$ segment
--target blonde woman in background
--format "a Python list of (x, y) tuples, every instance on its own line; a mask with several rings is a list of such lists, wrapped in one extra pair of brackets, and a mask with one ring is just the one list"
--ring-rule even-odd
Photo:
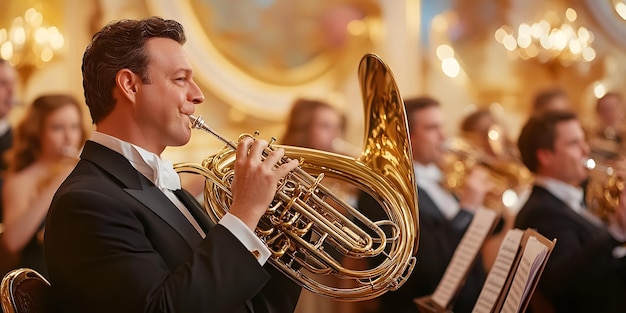
[[(312, 99), (300, 98), (295, 100), (289, 114), (285, 131), (279, 142), (283, 145), (307, 148), (336, 153), (343, 153), (337, 147), (337, 141), (342, 142), (342, 138), (345, 132), (345, 116), (337, 108), (326, 102)], [(347, 308), (343, 307), (339, 302), (325, 298), (307, 291), (303, 289), (295, 313), (334, 312), (345, 312)], [(350, 202), (350, 192), (346, 185), (326, 177), (321, 182), (346, 202)]]
[(79, 103), (71, 96), (60, 94), (39, 96), (32, 104), (16, 128), (13, 146), (5, 155), (8, 166), (7, 176), (2, 189), (5, 231), (3, 237), (4, 242), (9, 252), (20, 254), (19, 267), (30, 267), (45, 275), (46, 271), (43, 256), (42, 244), (44, 223), (52, 198), (58, 187), (73, 169), (78, 160), (78, 153), (86, 139), (86, 132)]
[(288, 118), (288, 123), (284, 135), (282, 136), (281, 144), (285, 145), (302, 147), (325, 151), (340, 153), (335, 146), (336, 140), (341, 138), (345, 132), (345, 116), (337, 109), (328, 103), (316, 100), (306, 99), (297, 99), (294, 103)]

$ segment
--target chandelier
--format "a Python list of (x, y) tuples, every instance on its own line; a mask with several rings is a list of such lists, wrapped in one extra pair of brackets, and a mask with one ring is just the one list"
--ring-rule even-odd
[(592, 62), (596, 57), (596, 52), (591, 45), (594, 39), (593, 33), (583, 26), (576, 27), (577, 14), (574, 9), (568, 8), (560, 18), (554, 11), (550, 11), (540, 20), (531, 24), (521, 23), (514, 31), (512, 26), (504, 25), (496, 30), (495, 38), (507, 51), (509, 56), (514, 59), (519, 58), (524, 60), (535, 59), (542, 63), (557, 61), (566, 66), (576, 62)]
[(19, 73), (23, 82), (27, 82), (33, 72), (52, 60), (56, 52), (62, 48), (64, 44), (64, 40), (63, 36), (55, 26), (47, 27), (43, 26), (43, 14), (34, 8), (30, 8), (25, 11), (24, 17), (15, 17), (9, 29), (0, 28), (0, 58), (8, 60), (10, 64), (14, 66)]

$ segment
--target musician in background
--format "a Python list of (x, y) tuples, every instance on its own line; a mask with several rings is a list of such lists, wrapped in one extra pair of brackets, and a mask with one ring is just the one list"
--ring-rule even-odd
[(502, 157), (513, 157), (517, 155), (516, 151), (517, 149), (509, 138), (503, 125), (495, 119), (490, 110), (486, 109), (479, 109), (464, 117), (460, 125), (460, 136), (469, 142), (476, 148), (480, 150), (488, 156), (497, 158)]
[[(10, 112), (13, 108), (15, 103), (15, 94), (17, 79), (17, 74), (14, 68), (5, 60), (0, 57), (0, 190), (4, 181), (4, 177), (7, 167), (3, 157), (4, 153), (11, 148), (13, 140), (13, 133), (11, 125), (8, 118)], [(16, 264), (17, 256), (8, 252), (3, 243), (5, 241), (0, 238), (0, 276), (3, 275)], [(4, 227), (2, 222), (3, 210), (1, 196), (0, 197), (0, 237), (2, 237)]]
[(287, 121), (287, 126), (280, 142), (281, 144), (285, 145), (302, 147), (331, 152), (341, 153), (334, 145), (337, 139), (341, 139), (345, 133), (346, 123), (346, 118), (339, 110), (328, 103), (318, 100), (299, 98), (294, 101), (289, 115)]
[(237, 145), (230, 211), (215, 226), (192, 195), (180, 188), (180, 180), (171, 163), (161, 159), (160, 155), (166, 147), (185, 145), (191, 137), (190, 118), (196, 106), (204, 101), (204, 96), (193, 78), (193, 70), (183, 48), (186, 37), (182, 26), (176, 21), (151, 17), (141, 20), (121, 20), (107, 25), (95, 35), (84, 53), (82, 66), (84, 93), (96, 129), (86, 143), (76, 168), (63, 183), (54, 196), (46, 222), (44, 249), (51, 285), (52, 305), (60, 312), (266, 312), (293, 312), (300, 292), (298, 285), (266, 263), (271, 254), (268, 248), (253, 232), (274, 198), (279, 180), (299, 165), (296, 160), (277, 165), (285, 150), (279, 149), (262, 156), (267, 141), (244, 138)]
[[(485, 195), (484, 205), (499, 212), (503, 222), (485, 242), (482, 249), (483, 260), (486, 270), (490, 268), (495, 260), (501, 243), (508, 229), (512, 228), (515, 214), (521, 206), (530, 192), (530, 184), (533, 177), (520, 160), (517, 148), (507, 135), (504, 128), (496, 119), (489, 109), (479, 109), (464, 117), (461, 122), (459, 139), (464, 140), (468, 146), (464, 153), (470, 154), (488, 168), (491, 180), (495, 186)], [(467, 162), (468, 156), (461, 154), (449, 156), (455, 160), (462, 159)], [(444, 170), (454, 173), (454, 165), (447, 165)]]
[[(477, 167), (468, 174), (464, 182), (464, 189), (458, 198), (443, 186), (443, 174), (438, 164), (443, 161), (445, 136), (443, 130), (444, 117), (438, 101), (428, 96), (405, 100), (406, 110), (418, 191), (420, 231), (420, 239), (415, 268), (408, 281), (398, 291), (389, 291), (380, 297), (379, 312), (419, 312), (413, 299), (432, 294), (442, 277), (456, 248), (469, 225), (474, 213), (482, 204), (490, 185), (486, 180), (488, 174), (485, 169)], [(480, 256), (473, 265), (453, 307), (454, 312), (471, 312), (486, 277), (486, 273)], [(358, 209), (373, 220), (380, 220), (380, 207), (371, 197), (360, 195)]]
[(8, 172), (2, 191), (4, 209), (5, 232), (3, 236), (4, 242), (10, 253), (20, 253), (19, 267), (26, 267), (34, 269), (46, 276), (42, 244), (45, 218), (53, 196), (60, 184), (69, 174), (78, 160), (78, 153), (86, 139), (86, 130), (84, 125), (81, 106), (76, 99), (68, 95), (56, 94), (39, 96), (29, 107), (25, 115), (16, 128), (14, 145), (7, 155)]
[(521, 229), (533, 228), (549, 239), (556, 238), (557, 242), (539, 282), (537, 294), (547, 299), (556, 312), (626, 312), (626, 257), (626, 252), (622, 244), (626, 241), (626, 190), (619, 195), (620, 203), (606, 225), (586, 209), (581, 184), (588, 178), (588, 172), (582, 163), (589, 155), (589, 147), (585, 140), (583, 130), (575, 114), (568, 111), (550, 111), (530, 118), (524, 126), (519, 137), (518, 144), (524, 164), (536, 175), (533, 190), (528, 200), (517, 215), (514, 226)]
[[(340, 153), (334, 144), (344, 136), (346, 124), (346, 119), (344, 114), (329, 103), (319, 100), (299, 98), (293, 102), (287, 121), (287, 125), (279, 143), (284, 145), (314, 149), (323, 151)], [(325, 298), (305, 290), (301, 294), (296, 313), (319, 312), (340, 312), (340, 302)], [(323, 185), (333, 191), (334, 194), (346, 201), (350, 201), (354, 194), (350, 186), (339, 181), (325, 177), (322, 181)], [(339, 255), (333, 255), (340, 260)]]
[[(283, 145), (308, 148), (356, 157), (359, 155), (353, 155), (355, 149), (351, 146), (343, 139), (346, 131), (346, 118), (343, 112), (329, 103), (319, 100), (299, 98), (294, 101), (287, 120), (287, 125), (279, 143)], [(353, 206), (356, 201), (356, 192), (352, 186), (327, 177), (323, 182), (325, 186), (331, 188), (335, 194)]]
[(571, 101), (565, 90), (559, 87), (554, 87), (552, 88), (542, 89), (535, 94), (532, 105), (533, 110), (532, 114), (542, 114), (543, 112), (555, 110), (569, 110), (573, 109), (572, 106)]
[(624, 122), (626, 122), (626, 108), (624, 105), (622, 94), (615, 92), (609, 92), (597, 100), (595, 109), (596, 113), (596, 124), (589, 133), (589, 143), (591, 147), (592, 157), (607, 160), (616, 160), (623, 159), (624, 149)]

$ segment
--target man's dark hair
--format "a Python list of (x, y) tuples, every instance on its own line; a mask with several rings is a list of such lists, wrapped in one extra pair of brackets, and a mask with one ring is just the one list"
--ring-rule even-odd
[(487, 109), (478, 109), (465, 117), (462, 121), (460, 128), (462, 132), (474, 132), (479, 131), (478, 124), (483, 118), (488, 117), (493, 120), (492, 112)]
[(112, 92), (115, 85), (115, 77), (121, 69), (128, 69), (140, 76), (144, 83), (149, 83), (149, 77), (147, 69), (149, 58), (145, 49), (145, 45), (148, 40), (156, 37), (169, 38), (183, 45), (187, 39), (181, 24), (173, 20), (166, 20), (159, 17), (150, 17), (140, 20), (123, 20), (110, 23), (94, 35), (91, 42), (86, 49), (83, 58), (82, 69), (85, 100), (90, 112), (93, 122), (97, 123), (107, 116), (113, 109), (116, 103)]
[(419, 97), (407, 99), (404, 102), (408, 123), (409, 131), (414, 128), (415, 122), (413, 119), (413, 113), (420, 110), (431, 107), (439, 107), (440, 103), (435, 99), (431, 97), (427, 96), (423, 96)]
[(548, 111), (531, 117), (522, 128), (518, 141), (518, 147), (523, 162), (531, 172), (536, 173), (538, 167), (537, 150), (544, 149), (553, 150), (556, 137), (556, 127), (559, 123), (577, 119), (576, 114), (570, 111)]
[(533, 102), (533, 111), (541, 114), (550, 104), (554, 99), (562, 97), (567, 98), (567, 93), (563, 88), (557, 87), (553, 87), (555, 88), (546, 89), (539, 91), (535, 96)]

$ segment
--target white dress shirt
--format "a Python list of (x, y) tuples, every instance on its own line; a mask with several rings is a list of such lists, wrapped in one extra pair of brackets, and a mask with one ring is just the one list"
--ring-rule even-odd
[(426, 192), (445, 217), (449, 220), (452, 220), (459, 212), (461, 208), (457, 200), (448, 190), (444, 189), (441, 183), (443, 179), (443, 173), (437, 165), (433, 163), (425, 166), (417, 162), (413, 162), (417, 185)]
[(597, 226), (602, 226), (603, 222), (596, 216), (590, 213), (586, 208), (584, 204), (584, 193), (582, 187), (577, 187), (559, 180), (549, 177), (537, 175), (534, 184), (543, 187), (557, 198), (562, 201), (575, 212), (580, 215), (588, 221)]
[[(591, 223), (599, 227), (605, 227), (612, 236), (617, 240), (622, 242), (626, 242), (626, 233), (618, 227), (612, 224), (606, 225), (602, 221), (602, 220), (588, 210), (584, 204), (584, 193), (582, 187), (576, 187), (556, 179), (543, 176), (537, 176), (535, 179), (535, 185), (543, 187), (563, 202), (575, 212)], [(613, 248), (613, 257), (620, 258), (626, 256), (626, 248), (621, 246)]]
[[(157, 155), (142, 148), (109, 135), (97, 131), (93, 131), (89, 139), (119, 153), (129, 160), (132, 166), (149, 180), (162, 191), (187, 219), (203, 238), (207, 236), (196, 220), (189, 211), (173, 192), (173, 190), (181, 189), (180, 178), (173, 168), (172, 161), (164, 160)], [(228, 229), (249, 251), (253, 252), (260, 265), (264, 265), (271, 253), (266, 245), (237, 217), (228, 212), (218, 223)]]

